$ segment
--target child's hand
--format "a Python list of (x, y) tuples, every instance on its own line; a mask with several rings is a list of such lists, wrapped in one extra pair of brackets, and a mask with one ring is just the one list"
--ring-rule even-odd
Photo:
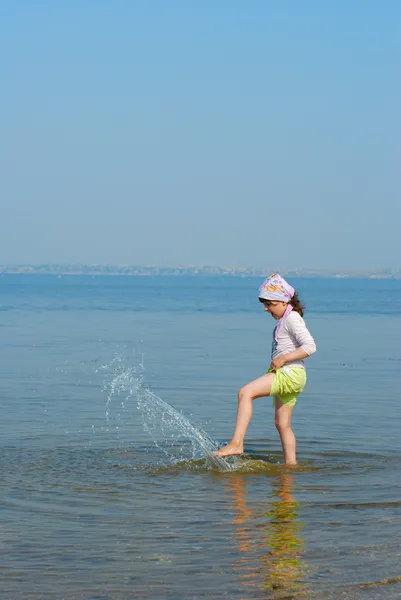
[(274, 371), (276, 371), (282, 367), (286, 364), (286, 361), (284, 355), (276, 358), (271, 362), (270, 368)]

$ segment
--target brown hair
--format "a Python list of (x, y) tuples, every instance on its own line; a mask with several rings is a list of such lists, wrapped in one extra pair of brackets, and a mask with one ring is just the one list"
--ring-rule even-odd
[(300, 314), (301, 317), (303, 317), (305, 306), (300, 300), (298, 295), (295, 291), (294, 294), (290, 302), (290, 303), (295, 311)]

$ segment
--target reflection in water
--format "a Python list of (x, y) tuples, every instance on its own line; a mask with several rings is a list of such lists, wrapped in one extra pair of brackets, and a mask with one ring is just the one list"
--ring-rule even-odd
[(272, 487), (274, 496), (270, 501), (252, 508), (246, 497), (247, 493), (246, 476), (235, 473), (226, 480), (233, 500), (236, 545), (241, 555), (235, 566), (239, 572), (243, 584), (248, 588), (253, 588), (254, 592), (249, 598), (254, 597), (282, 599), (308, 598), (306, 579), (306, 564), (302, 557), (304, 543), (300, 534), (303, 525), (298, 519), (299, 504), (293, 496), (294, 478), (293, 474), (283, 470), (274, 479)]

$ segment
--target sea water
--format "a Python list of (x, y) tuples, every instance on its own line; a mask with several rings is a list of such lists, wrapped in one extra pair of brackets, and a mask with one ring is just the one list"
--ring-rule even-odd
[(0, 307), (2, 384), (1, 423), (0, 598), (274, 598), (393, 599), (401, 597), (399, 561), (401, 529), (400, 365), (400, 280), (291, 280), (307, 303), (306, 321), (316, 340), (319, 352), (307, 361), (308, 383), (294, 410), (293, 425), (298, 441), (299, 468), (284, 468), (270, 399), (256, 400), (243, 458), (215, 459), (212, 451), (231, 437), (236, 414), (237, 390), (245, 383), (263, 374), (268, 366), (273, 322), (257, 301), (258, 279), (229, 277), (203, 278), (3, 276), (0, 280)]

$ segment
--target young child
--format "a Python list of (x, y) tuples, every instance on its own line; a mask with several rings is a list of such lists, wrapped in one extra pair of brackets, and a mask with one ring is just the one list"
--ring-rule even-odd
[(303, 307), (294, 288), (278, 274), (273, 274), (265, 280), (259, 290), (259, 300), (264, 304), (264, 310), (270, 313), (272, 317), (278, 321), (273, 333), (272, 358), (269, 370), (265, 375), (249, 383), (240, 390), (238, 396), (238, 409), (235, 429), (231, 442), (214, 453), (221, 456), (239, 455), (243, 453), (244, 438), (252, 415), (252, 403), (255, 398), (273, 395), (273, 406), (275, 406), (275, 424), (279, 433), (284, 453), (285, 463), (291, 465), (296, 464), (296, 442), (294, 434), (291, 428), (291, 417), (298, 396), (304, 389), (306, 382), (306, 374), (303, 360), (316, 351), (316, 345), (304, 322), (303, 315)]

